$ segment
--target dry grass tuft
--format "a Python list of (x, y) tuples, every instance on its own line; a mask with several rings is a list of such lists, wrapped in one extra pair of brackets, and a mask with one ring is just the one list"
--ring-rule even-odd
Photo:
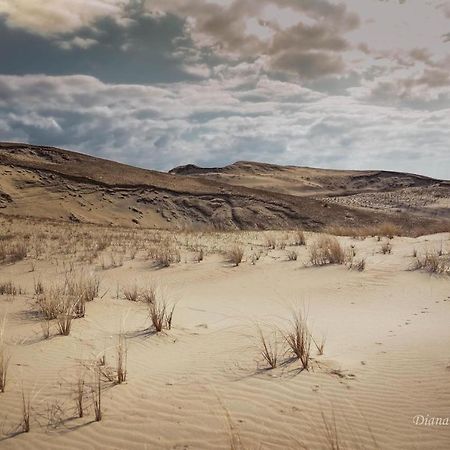
[(365, 258), (362, 258), (358, 259), (352, 259), (349, 265), (349, 269), (359, 271), (359, 272), (364, 271), (366, 266), (366, 262)]
[(345, 260), (345, 253), (342, 247), (338, 241), (335, 237), (327, 236), (320, 236), (318, 240), (311, 245), (309, 253), (310, 263), (315, 266), (322, 266), (328, 264), (344, 264)]
[(392, 246), (391, 246), (390, 242), (386, 241), (388, 242), (383, 243), (380, 249), (380, 250), (382, 254), (391, 254), (392, 250)]
[(75, 401), (77, 413), (79, 418), (82, 418), (84, 415), (84, 403), (85, 385), (84, 370), (80, 369), (77, 380), (76, 384), (75, 395)]
[(231, 249), (227, 251), (226, 255), (226, 259), (229, 263), (234, 265), (235, 267), (239, 266), (239, 265), (242, 261), (244, 253), (244, 249), (242, 247), (238, 245), (234, 245)]
[(444, 255), (442, 252), (432, 253), (428, 252), (422, 257), (418, 257), (412, 266), (412, 270), (424, 270), (430, 273), (439, 274), (450, 274), (450, 258), (448, 255)]
[(17, 286), (11, 281), (6, 281), (8, 282), (1, 282), (0, 285), (0, 295), (9, 295), (14, 296), (23, 294), (24, 292), (21, 288)]
[(298, 255), (296, 251), (294, 250), (289, 250), (287, 253), (287, 257), (288, 261), (296, 261), (298, 259)]
[(301, 310), (293, 311), (291, 320), (289, 324), (289, 328), (283, 332), (283, 336), (289, 348), (295, 357), (300, 360), (303, 369), (309, 371), (311, 359), (311, 345), (312, 337), (305, 317)]
[(141, 294), (140, 290), (136, 284), (132, 285), (123, 289), (123, 295), (125, 299), (129, 301), (136, 302), (140, 300)]
[(23, 388), (22, 386), (22, 422), (21, 424), (22, 432), (28, 433), (30, 430), (31, 408), (31, 399), (29, 394), (27, 395), (26, 396)]
[(148, 251), (148, 257), (154, 261), (156, 267), (163, 268), (169, 267), (171, 264), (180, 262), (181, 258), (179, 250), (173, 246), (170, 242), (166, 241), (161, 241), (156, 245), (152, 246)]
[(101, 421), (103, 417), (102, 406), (102, 393), (101, 376), (101, 372), (99, 368), (96, 371), (96, 381), (94, 386), (92, 389), (92, 396), (94, 412), (95, 420), (97, 422)]
[(174, 310), (176, 305), (174, 304), (170, 307), (165, 299), (156, 299), (153, 303), (148, 303), (149, 310), (149, 314), (153, 327), (156, 332), (160, 332), (165, 329), (169, 330), (171, 329)]
[(306, 238), (304, 232), (301, 230), (296, 230), (294, 234), (293, 243), (294, 246), (302, 246), (306, 245)]
[(270, 340), (265, 337), (260, 327), (258, 325), (259, 347), (259, 351), (264, 360), (265, 360), (271, 369), (273, 369), (277, 367), (279, 356), (279, 351), (277, 337), (276, 332)]

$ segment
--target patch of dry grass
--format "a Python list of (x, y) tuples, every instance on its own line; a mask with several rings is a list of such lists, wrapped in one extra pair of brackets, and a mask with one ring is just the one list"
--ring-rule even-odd
[(316, 241), (311, 244), (309, 251), (309, 259), (311, 264), (315, 266), (322, 266), (328, 264), (344, 264), (345, 260), (345, 254), (344, 250), (337, 239), (331, 236), (320, 236)]
[(283, 336), (285, 341), (293, 355), (299, 360), (304, 370), (309, 370), (311, 359), (311, 347), (312, 337), (305, 316), (300, 309), (292, 312), (292, 316), (287, 329), (283, 331)]
[(437, 274), (450, 274), (450, 256), (442, 253), (437, 252), (435, 253), (427, 252), (421, 257), (417, 257), (415, 261), (412, 266), (412, 270), (424, 270), (430, 273)]
[(226, 261), (236, 267), (242, 262), (244, 251), (243, 247), (238, 245), (235, 245), (229, 249), (226, 253)]

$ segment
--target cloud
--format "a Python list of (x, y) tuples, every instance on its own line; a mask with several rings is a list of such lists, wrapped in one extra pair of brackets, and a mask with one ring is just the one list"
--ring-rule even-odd
[(110, 17), (118, 19), (122, 18), (123, 8), (125, 2), (121, 0), (46, 0), (43, 2), (39, 0), (0, 0), (0, 15), (5, 15), (8, 26), (22, 28), (41, 35), (52, 35), (71, 32), (83, 27), (93, 24), (98, 18)]
[(212, 165), (229, 163), (239, 159), (265, 160), (280, 163), (327, 167), (376, 168), (417, 171), (443, 177), (449, 164), (448, 151), (450, 111), (446, 109), (426, 112), (369, 104), (356, 98), (324, 95), (293, 83), (272, 80), (262, 73), (256, 81), (241, 67), (232, 74), (222, 74), (222, 80), (210, 79), (195, 83), (162, 84), (157, 86), (109, 84), (88, 76), (51, 77), (42, 75), (16, 76), (0, 76), (0, 128), (5, 139), (27, 141), (65, 147), (150, 168), (168, 169), (173, 166), (190, 162)]

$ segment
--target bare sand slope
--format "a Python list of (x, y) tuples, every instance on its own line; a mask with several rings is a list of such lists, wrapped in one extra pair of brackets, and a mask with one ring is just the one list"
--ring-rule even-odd
[[(419, 256), (428, 251), (449, 253), (449, 234), (391, 240), (392, 254), (380, 254), (381, 243), (375, 237), (362, 240), (339, 238), (344, 247), (353, 246), (358, 258), (365, 258), (366, 268), (361, 273), (341, 265), (308, 268), (308, 252), (318, 235), (307, 234), (307, 246), (291, 246), (289, 234), (273, 233), (278, 242), (288, 243), (286, 248), (268, 249), (264, 233), (179, 235), (175, 238), (181, 252), (181, 262), (156, 271), (140, 250), (132, 260), (126, 253), (122, 266), (102, 269), (100, 255), (90, 264), (56, 253), (1, 266), (0, 280), (12, 280), (26, 290), (26, 295), (0, 296), (0, 314), (7, 313), (6, 340), (12, 356), (6, 392), (0, 395), (1, 448), (10, 449), (126, 449), (246, 449), (331, 448), (323, 417), (332, 431), (335, 423), (341, 448), (426, 449), (447, 449), (450, 444), (450, 426), (421, 426), (413, 424), (413, 416), (450, 417), (450, 277), (409, 270), (415, 249)], [(90, 270), (101, 278), (100, 297), (87, 304), (86, 318), (74, 320), (71, 335), (42, 338), (41, 319), (32, 300), (34, 280), (39, 279), (48, 284), (63, 279), (68, 270)], [(318, 342), (325, 335), (324, 355), (316, 355), (309, 371), (301, 371), (299, 362), (281, 354), (279, 367), (269, 370), (259, 354), (256, 323), (268, 337), (272, 331), (286, 328), (293, 307), (307, 308), (309, 325)], [(74, 396), (77, 373), (105, 353), (107, 366), (116, 364), (114, 350), (121, 328), (128, 338), (128, 379), (123, 385), (103, 381), (103, 420), (95, 423), (91, 407), (83, 418), (76, 418)], [(169, 302), (177, 302), (171, 331), (155, 334), (149, 331), (148, 310), (143, 303), (126, 301), (122, 291), (135, 284), (143, 288), (157, 283)], [(22, 386), (32, 399), (31, 432), (20, 433)], [(236, 268), (225, 262), (221, 252), (236, 242), (245, 247), (244, 261)], [(92, 375), (86, 368), (86, 406), (90, 406)], [(197, 248), (204, 248), (204, 261), (193, 262)], [(286, 261), (289, 250), (298, 251), (298, 261)], [(256, 251), (260, 258), (250, 262)]]

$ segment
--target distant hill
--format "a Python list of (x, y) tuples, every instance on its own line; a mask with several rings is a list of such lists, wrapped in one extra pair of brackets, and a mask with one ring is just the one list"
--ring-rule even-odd
[[(17, 143), (0, 143), (0, 214), (105, 224), (165, 228), (206, 227), (224, 229), (259, 229), (299, 227), (316, 230), (328, 226), (363, 226), (386, 221), (398, 222), (427, 223), (448, 218), (449, 183), (416, 175), (375, 171), (340, 171), (283, 166), (250, 162), (240, 162), (221, 168), (203, 168), (191, 165), (176, 168), (167, 173), (142, 169), (62, 149)], [(421, 207), (402, 208), (387, 198), (380, 202), (387, 194), (396, 197), (408, 196), (415, 202), (422, 197)], [(370, 199), (360, 200), (361, 195), (377, 195), (372, 206)]]

